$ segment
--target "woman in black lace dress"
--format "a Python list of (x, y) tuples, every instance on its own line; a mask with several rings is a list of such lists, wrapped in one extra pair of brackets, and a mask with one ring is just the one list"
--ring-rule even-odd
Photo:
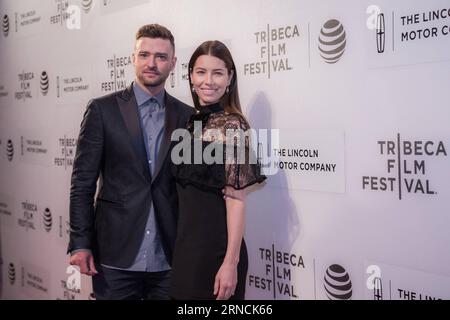
[(249, 125), (242, 114), (239, 101), (235, 65), (227, 47), (219, 41), (207, 41), (198, 47), (191, 57), (189, 64), (189, 80), (197, 113), (191, 117), (187, 126), (188, 132), (172, 151), (173, 170), (177, 183), (179, 202), (179, 215), (177, 236), (172, 266), (172, 275), (171, 296), (175, 299), (244, 299), (248, 258), (245, 243), (243, 239), (245, 218), (245, 198), (246, 188), (265, 179), (260, 173), (260, 167), (257, 162), (249, 140)]

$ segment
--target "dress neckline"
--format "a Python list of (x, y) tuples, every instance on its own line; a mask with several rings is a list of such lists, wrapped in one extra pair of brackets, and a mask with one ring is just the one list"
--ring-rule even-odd
[(198, 109), (198, 113), (203, 114), (207, 114), (216, 113), (224, 110), (220, 102), (218, 102), (213, 104), (202, 106), (201, 105)]

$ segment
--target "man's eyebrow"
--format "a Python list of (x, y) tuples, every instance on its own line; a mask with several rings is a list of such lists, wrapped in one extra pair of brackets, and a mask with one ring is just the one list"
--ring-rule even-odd
[[(162, 52), (155, 52), (154, 55), (159, 55), (168, 56), (168, 53)], [(138, 53), (146, 53), (151, 54), (151, 52), (147, 50), (139, 50)]]

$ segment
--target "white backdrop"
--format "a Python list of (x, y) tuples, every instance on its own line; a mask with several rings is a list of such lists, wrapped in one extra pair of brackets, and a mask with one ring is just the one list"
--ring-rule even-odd
[(268, 154), (279, 156), (278, 172), (248, 197), (246, 237), (250, 257), (246, 299), (450, 299), (450, 256), (448, 252), (450, 217), (450, 171), (448, 154), (450, 146), (450, 114), (448, 90), (450, 82), (450, 1), (369, 0), (284, 0), (215, 1), (197, 0), (46, 0), (1, 0), (0, 71), (0, 187), (1, 297), (5, 299), (89, 299), (92, 291), (89, 279), (83, 276), (79, 286), (74, 269), (67, 269), (68, 213), (70, 178), (80, 122), (88, 99), (121, 89), (132, 82), (134, 74), (130, 59), (136, 30), (143, 24), (159, 23), (170, 28), (176, 39), (177, 65), (166, 86), (169, 92), (190, 104), (186, 65), (193, 49), (205, 40), (218, 39), (229, 45), (237, 65), (241, 100), (245, 114), (254, 128), (280, 129), (280, 146)]

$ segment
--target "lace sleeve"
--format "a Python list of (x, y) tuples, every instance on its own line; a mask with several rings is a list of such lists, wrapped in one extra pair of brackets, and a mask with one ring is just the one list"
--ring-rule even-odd
[(228, 116), (224, 125), (225, 141), (225, 184), (232, 187), (237, 190), (245, 188), (256, 183), (260, 183), (267, 178), (261, 174), (261, 167), (256, 156), (255, 150), (252, 147), (252, 132), (248, 124), (244, 118), (239, 115), (234, 114)]

